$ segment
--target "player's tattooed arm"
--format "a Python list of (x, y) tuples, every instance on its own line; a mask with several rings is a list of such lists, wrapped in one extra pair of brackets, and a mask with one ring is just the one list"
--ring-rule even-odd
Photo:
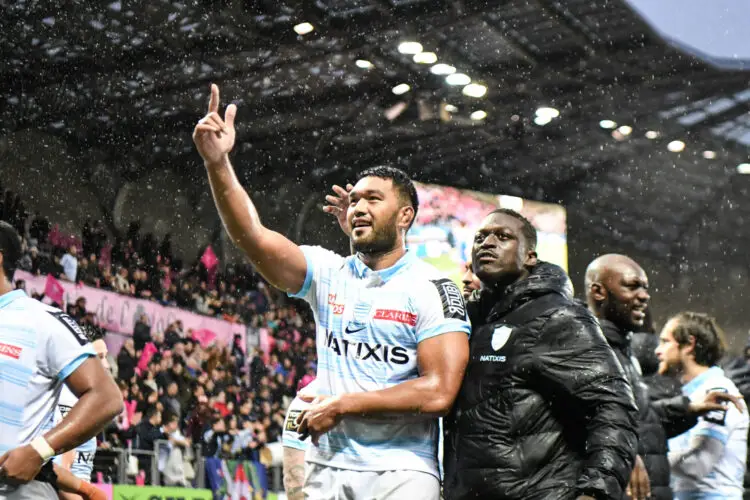
[(283, 461), (283, 481), (288, 500), (304, 500), (304, 495), (303, 489), (305, 478), (305, 474), (304, 451), (291, 448), (285, 447)]

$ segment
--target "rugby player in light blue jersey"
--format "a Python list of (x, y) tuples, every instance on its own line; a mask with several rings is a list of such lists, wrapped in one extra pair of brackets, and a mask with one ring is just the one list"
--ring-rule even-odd
[[(72, 472), (72, 474), (86, 482), (90, 483), (97, 446), (96, 436), (76, 448), (56, 457), (54, 461), (58, 465)], [(97, 327), (90, 325), (85, 325), (82, 329), (106, 372), (109, 373), (110, 367), (107, 357), (108, 349), (104, 339), (104, 331)], [(56, 423), (62, 421), (76, 404), (78, 400), (69, 388), (64, 385), (58, 404), (58, 410), (56, 416)], [(80, 500), (80, 496), (72, 493), (60, 492), (61, 500)]]
[[(712, 411), (700, 417), (697, 424), (686, 432), (669, 440), (669, 459), (672, 477), (672, 487), (675, 500), (741, 500), (743, 496), (743, 482), (746, 464), (748, 425), (748, 413), (743, 403), (738, 408), (734, 405), (729, 405), (726, 410)], [(692, 401), (699, 400), (711, 392), (725, 392), (739, 400), (741, 396), (737, 388), (717, 365), (726, 350), (724, 336), (714, 319), (706, 315), (692, 312), (683, 312), (671, 319), (665, 326), (660, 335), (660, 343), (656, 350), (660, 363), (659, 371), (663, 374), (671, 372), (679, 376), (683, 384), (682, 391)]]
[(438, 418), (449, 411), (460, 387), (468, 358), (470, 328), (463, 298), (456, 284), (405, 249), (405, 236), (416, 216), (418, 203), (415, 186), (401, 170), (381, 166), (362, 173), (352, 189), (347, 216), (355, 256), (344, 257), (318, 247), (300, 247), (283, 236), (264, 227), (251, 200), (238, 181), (228, 156), (234, 144), (236, 105), (228, 106), (223, 119), (219, 116), (219, 88), (212, 86), (208, 113), (195, 127), (193, 138), (206, 167), (214, 199), (228, 233), (262, 275), (275, 287), (308, 301), (316, 317), (319, 392), (312, 405), (300, 415), (299, 432), (311, 434), (314, 445), (308, 449), (305, 498), (439, 499), (440, 489), (437, 458)]
[[(11, 280), (21, 253), (20, 237), (9, 224), (0, 221), (0, 454), (0, 500), (57, 500), (57, 493), (51, 484), (34, 480), (42, 468), (53, 456), (74, 448), (92, 437), (123, 410), (122, 398), (116, 385), (95, 358), (93, 350), (76, 322), (61, 311), (28, 297), (23, 290), (13, 290)], [(64, 384), (80, 399), (63, 423), (53, 426), (55, 407)]]

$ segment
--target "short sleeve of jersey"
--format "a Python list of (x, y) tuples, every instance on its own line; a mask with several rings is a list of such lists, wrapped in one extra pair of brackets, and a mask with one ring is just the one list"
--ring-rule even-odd
[[(303, 451), (307, 450), (311, 438), (302, 440), (297, 430), (296, 420), (302, 411), (310, 405), (301, 399), (298, 395), (289, 406), (285, 420), (284, 427), (282, 434), (282, 446), (297, 449)], [(304, 394), (316, 395), (317, 391), (317, 387), (316, 382), (312, 382), (299, 393)]]
[[(66, 417), (69, 412), (75, 405), (77, 403), (78, 399), (67, 386), (64, 385), (61, 390), (60, 397), (58, 401), (58, 407), (60, 421), (61, 420)], [(56, 422), (57, 420), (57, 414), (56, 416)]]
[(340, 268), (345, 259), (336, 253), (318, 246), (304, 246), (299, 246), (305, 257), (307, 265), (307, 270), (305, 280), (301, 289), (296, 293), (289, 293), (289, 296), (303, 299), (313, 306), (317, 306), (317, 297), (321, 283), (331, 278), (333, 270)]
[(462, 293), (454, 282), (446, 278), (436, 278), (425, 283), (421, 292), (414, 297), (417, 315), (416, 333), (418, 342), (443, 334), (451, 332), (463, 332), (470, 336), (471, 330), (466, 307)]
[[(733, 404), (729, 403), (726, 411), (716, 411), (710, 412), (699, 418), (698, 422), (691, 432), (692, 436), (704, 436), (716, 439), (722, 443), (726, 444), (732, 431), (742, 422), (742, 415), (739, 411)], [(723, 387), (709, 388), (705, 393), (714, 391), (727, 392), (732, 392)]]
[(39, 357), (38, 362), (41, 371), (47, 378), (64, 380), (72, 373), (88, 358), (96, 355), (84, 334), (73, 318), (58, 310), (51, 308), (45, 311), (46, 316), (40, 319), (40, 330), (43, 340), (43, 348), (39, 350)]

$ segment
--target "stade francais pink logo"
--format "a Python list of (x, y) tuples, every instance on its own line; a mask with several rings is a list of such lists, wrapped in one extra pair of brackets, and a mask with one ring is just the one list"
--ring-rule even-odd
[(19, 359), (23, 349), (20, 347), (3, 343), (0, 343), (0, 354), (14, 359)]
[(410, 325), (411, 326), (416, 326), (417, 320), (417, 315), (409, 312), (386, 309), (377, 309), (373, 319), (377, 319), (393, 321)]

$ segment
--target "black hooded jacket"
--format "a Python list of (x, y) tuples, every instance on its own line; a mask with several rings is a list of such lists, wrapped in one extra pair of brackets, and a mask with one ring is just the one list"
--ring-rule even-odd
[(548, 263), (539, 263), (528, 278), (509, 286), (501, 296), (485, 290), (475, 293), (468, 305), (473, 328), (470, 344), (470, 360), (462, 387), (451, 415), (446, 419), (445, 454), (445, 499), (450, 500), (479, 499), (506, 500), (568, 500), (584, 494), (599, 499), (620, 498), (632, 470), (637, 440), (635, 432), (637, 413), (631, 389), (614, 354), (607, 344), (594, 317), (583, 305), (573, 300), (570, 282), (563, 269)]
[(667, 439), (683, 433), (696, 424), (697, 420), (687, 412), (689, 400), (682, 395), (678, 387), (672, 386), (676, 392), (665, 394), (669, 386), (663, 383), (657, 384), (663, 396), (672, 396), (654, 401), (650, 396), (648, 384), (644, 383), (640, 364), (631, 347), (632, 333), (619, 329), (615, 324), (603, 319), (601, 323), (603, 332), (624, 370), (633, 390), (638, 408), (638, 453), (642, 458), (649, 477), (652, 498), (656, 500), (672, 500), (673, 496), (670, 486), (670, 467), (667, 455), (668, 450)]

